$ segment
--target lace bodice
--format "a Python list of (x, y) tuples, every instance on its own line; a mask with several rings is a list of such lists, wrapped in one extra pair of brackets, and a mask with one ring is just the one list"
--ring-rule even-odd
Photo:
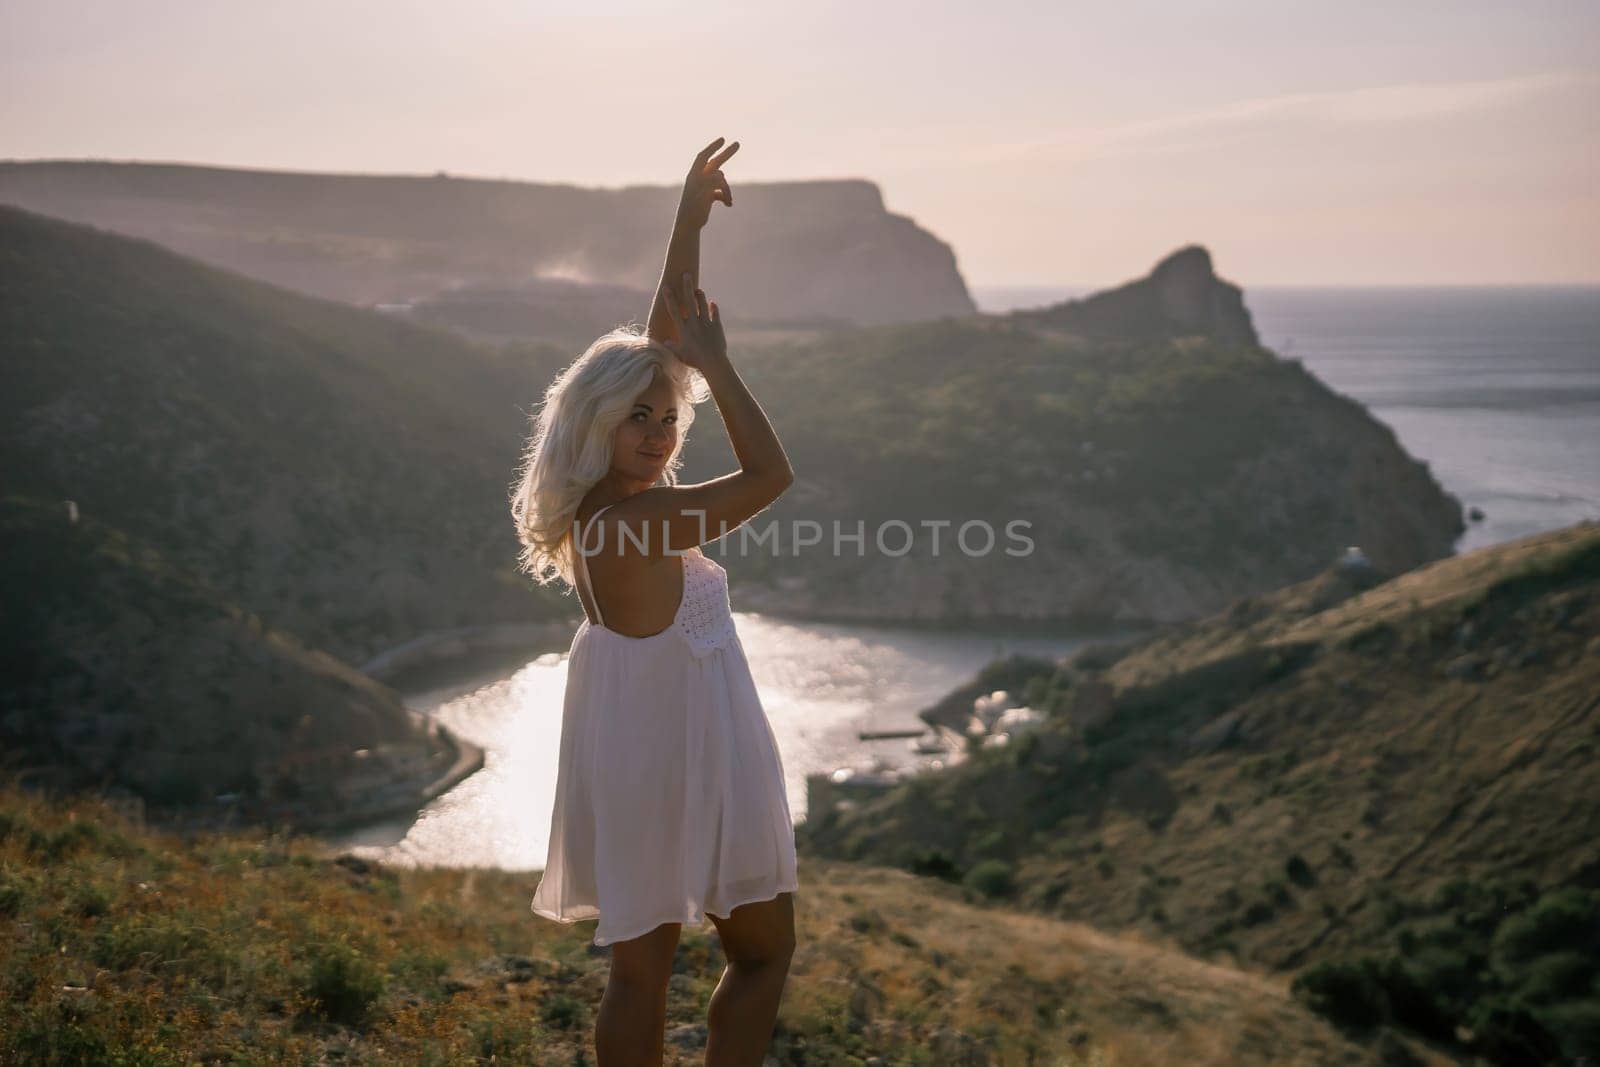
[(684, 555), (684, 596), (675, 624), (698, 656), (703, 656), (723, 646), (735, 636), (735, 625), (732, 615), (726, 570), (705, 555), (697, 546)]

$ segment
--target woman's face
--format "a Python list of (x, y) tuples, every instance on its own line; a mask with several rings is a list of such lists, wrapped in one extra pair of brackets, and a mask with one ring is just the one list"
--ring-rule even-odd
[(618, 427), (614, 436), (612, 468), (630, 479), (650, 484), (657, 481), (678, 444), (677, 413), (678, 400), (667, 377), (657, 373), (650, 386), (637, 396), (631, 410)]

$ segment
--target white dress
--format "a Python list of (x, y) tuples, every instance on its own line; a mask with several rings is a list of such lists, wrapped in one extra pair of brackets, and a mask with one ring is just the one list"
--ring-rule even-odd
[[(798, 888), (794, 833), (781, 758), (732, 619), (726, 571), (696, 548), (682, 554), (684, 592), (670, 627), (648, 637), (627, 637), (586, 618), (579, 624), (569, 651), (557, 781), (546, 865), (531, 904), (533, 913), (564, 923), (599, 918), (592, 944), (600, 947), (641, 935), (668, 921), (701, 927), (708, 912), (722, 919), (742, 903), (767, 900)], [(598, 612), (582, 551), (577, 559)], [(592, 551), (602, 550), (589, 539), (586, 525), (583, 543)]]

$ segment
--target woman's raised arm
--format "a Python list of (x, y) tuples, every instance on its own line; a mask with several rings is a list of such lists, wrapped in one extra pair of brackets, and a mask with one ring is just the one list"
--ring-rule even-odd
[(675, 297), (668, 287), (659, 292), (682, 337), (666, 343), (685, 364), (697, 370), (705, 377), (724, 422), (741, 469), (717, 479), (692, 485), (655, 486), (628, 497), (609, 510), (604, 520), (618, 547), (625, 545), (615, 527), (629, 528), (640, 553), (657, 556), (680, 552), (727, 534), (773, 503), (794, 482), (795, 474), (770, 421), (729, 360), (719, 308), (684, 275)]
[(663, 304), (662, 291), (667, 286), (677, 286), (685, 272), (692, 278), (691, 291), (700, 286), (700, 232), (707, 223), (713, 202), (718, 200), (732, 207), (731, 189), (720, 168), (739, 148), (738, 141), (717, 152), (724, 139), (719, 137), (697, 155), (686, 178), (673, 226), (662, 273), (647, 320), (646, 335), (657, 340), (678, 340), (679, 336), (677, 325)]

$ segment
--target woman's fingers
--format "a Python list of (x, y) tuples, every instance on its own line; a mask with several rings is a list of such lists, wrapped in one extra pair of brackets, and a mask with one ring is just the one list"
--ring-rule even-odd
[[(730, 144), (714, 159), (710, 160), (710, 165), (714, 168), (719, 168), (730, 158), (736, 153), (739, 147), (739, 142), (735, 141)], [(720, 144), (721, 137), (717, 140)]]
[(698, 153), (695, 160), (697, 171), (702, 168), (711, 155), (723, 142), (724, 138), (718, 137)]
[(720, 312), (718, 306), (714, 300), (709, 303), (709, 316), (711, 321), (720, 325)]
[(731, 189), (725, 176), (719, 170), (714, 176), (713, 184), (711, 188), (713, 198), (719, 200), (728, 206), (732, 207), (732, 198)]
[(692, 275), (688, 272), (684, 272), (682, 279), (682, 305), (684, 309), (683, 317), (688, 318), (691, 312), (696, 306)]
[(710, 313), (707, 304), (707, 298), (704, 289), (695, 289), (696, 302), (699, 314), (703, 318), (710, 320)]

